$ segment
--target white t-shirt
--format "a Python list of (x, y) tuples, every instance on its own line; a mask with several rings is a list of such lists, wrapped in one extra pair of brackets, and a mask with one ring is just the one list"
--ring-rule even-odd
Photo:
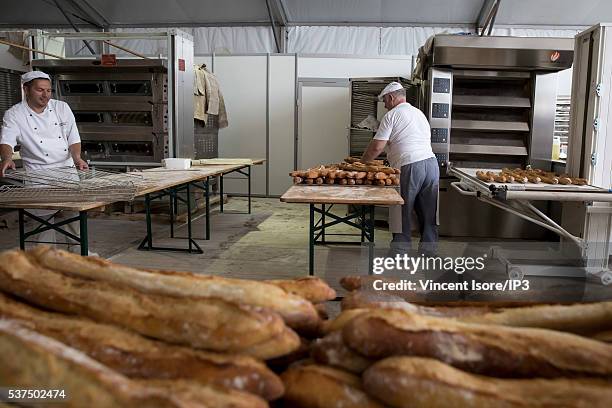
[(393, 167), (400, 168), (404, 165), (435, 157), (431, 145), (431, 132), (429, 124), (424, 114), (418, 109), (406, 102), (398, 105), (386, 113), (382, 119), (374, 140), (387, 140), (385, 148), (389, 162)]
[(68, 148), (73, 144), (80, 143), (80, 136), (76, 125), (75, 118), (69, 106), (65, 102), (51, 99), (43, 112), (39, 114), (32, 110), (25, 101), (15, 105), (5, 112), (3, 120), (0, 144), (7, 144), (14, 148), (17, 144), (21, 145), (20, 154), (25, 168), (35, 168), (69, 166), (74, 165)]

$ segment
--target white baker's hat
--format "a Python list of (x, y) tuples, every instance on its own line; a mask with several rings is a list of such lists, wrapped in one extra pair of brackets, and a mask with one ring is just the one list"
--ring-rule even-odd
[(21, 76), (21, 83), (22, 85), (35, 79), (46, 79), (50, 81), (51, 81), (51, 79), (49, 75), (41, 71), (31, 71), (26, 73)]
[(383, 96), (389, 93), (402, 89), (404, 89), (402, 85), (400, 83), (396, 82), (391, 82), (386, 86), (378, 96), (378, 100), (382, 100)]

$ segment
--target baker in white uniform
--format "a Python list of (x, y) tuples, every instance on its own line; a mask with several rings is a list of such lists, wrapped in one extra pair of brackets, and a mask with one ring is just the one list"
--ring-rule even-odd
[[(0, 172), (3, 177), (7, 169), (15, 169), (15, 165), (12, 159), (13, 152), (16, 145), (20, 145), (20, 153), (24, 169), (33, 170), (73, 166), (81, 170), (88, 169), (88, 164), (81, 157), (81, 142), (74, 115), (67, 103), (51, 98), (52, 92), (51, 78), (46, 73), (39, 71), (32, 71), (22, 75), (21, 79), (24, 95), (24, 100), (7, 110), (4, 115), (0, 140), (0, 155), (2, 160), (0, 166)], [(39, 234), (33, 240), (45, 242), (55, 242), (55, 231), (51, 230)], [(55, 211), (41, 210), (29, 210), (34, 214), (53, 222)], [(68, 231), (78, 235), (78, 223), (74, 222), (67, 226)]]
[[(437, 227), (437, 210), (439, 183), (439, 167), (431, 146), (431, 130), (426, 117), (420, 110), (407, 103), (405, 89), (397, 82), (391, 82), (383, 90), (379, 96), (388, 110), (382, 119), (376, 134), (362, 157), (363, 162), (373, 160), (384, 150), (391, 167), (401, 168), (400, 183), (401, 195), (404, 201), (404, 205), (390, 209), (390, 223), (393, 234), (392, 246), (408, 249), (411, 243), (412, 211), (414, 210), (417, 216), (421, 237), (419, 253), (433, 254), (437, 249), (438, 234)], [(393, 220), (400, 214), (394, 213), (401, 207), (401, 228), (393, 229)]]

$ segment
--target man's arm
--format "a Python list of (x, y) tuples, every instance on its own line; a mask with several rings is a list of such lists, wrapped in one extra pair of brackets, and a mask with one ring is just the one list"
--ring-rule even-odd
[(366, 151), (361, 158), (362, 162), (368, 162), (375, 159), (377, 157), (382, 153), (387, 142), (386, 140), (378, 140), (374, 139), (370, 141), (370, 142)]
[(13, 152), (13, 148), (9, 145), (5, 144), (0, 144), (0, 156), (2, 160), (0, 167), (0, 175), (3, 177), (7, 168), (15, 169), (15, 164), (12, 159)]
[(89, 168), (88, 164), (81, 157), (81, 143), (75, 143), (71, 145), (70, 144), (69, 149), (70, 153), (76, 168), (80, 170), (85, 170)]

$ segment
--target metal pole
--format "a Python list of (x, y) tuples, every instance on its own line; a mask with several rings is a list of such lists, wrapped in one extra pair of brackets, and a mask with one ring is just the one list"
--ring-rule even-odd
[(18, 210), (19, 216), (19, 242), (20, 248), (21, 250), (25, 250), (25, 236), (24, 213), (24, 209), (20, 209)]
[(247, 168), (248, 180), (248, 214), (251, 214), (251, 167), (253, 166), (249, 165)]
[(88, 230), (87, 211), (79, 211), (80, 233), (80, 238), (81, 256), (88, 256), (89, 252), (88, 245)]
[(205, 184), (205, 203), (206, 207), (205, 214), (206, 222), (205, 239), (208, 240), (210, 239), (210, 201), (209, 197), (210, 189), (209, 177), (206, 177)]
[(325, 213), (326, 209), (325, 204), (322, 204), (321, 224), (322, 231), (321, 234), (321, 242), (324, 243), (325, 243)]
[(192, 237), (192, 224), (191, 209), (190, 186), (191, 182), (188, 182), (186, 186), (187, 210), (187, 216), (188, 238), (188, 244), (189, 252), (192, 252), (192, 246), (193, 242)]
[(314, 275), (314, 237), (315, 231), (314, 233), (315, 216), (314, 205), (312, 202), (310, 205), (309, 228), (309, 275), (312, 276)]
[(170, 225), (170, 237), (174, 239), (174, 194), (172, 189), (169, 194), (169, 205)]
[(151, 218), (150, 201), (150, 195), (146, 193), (145, 198), (145, 207), (146, 217), (147, 239), (147, 243), (148, 247), (147, 249), (151, 250), (153, 245), (152, 234)]
[[(80, 29), (74, 24), (72, 20), (65, 11), (59, 4), (57, 0), (53, 0), (56, 6), (64, 16), (67, 20), (71, 26), (76, 32), (80, 32)], [(96, 53), (91, 46), (86, 40), (83, 40), (83, 42), (86, 46), (92, 55), (95, 55)]]
[(281, 48), (280, 45), (276, 31), (276, 26), (272, 14), (270, 6), (269, 0), (266, 0), (266, 5), (271, 25), (273, 33), (273, 35), (276, 47), (276, 52), (279, 53)]
[(220, 178), (220, 212), (223, 213), (224, 209), (224, 180), (223, 173), (221, 173)]

